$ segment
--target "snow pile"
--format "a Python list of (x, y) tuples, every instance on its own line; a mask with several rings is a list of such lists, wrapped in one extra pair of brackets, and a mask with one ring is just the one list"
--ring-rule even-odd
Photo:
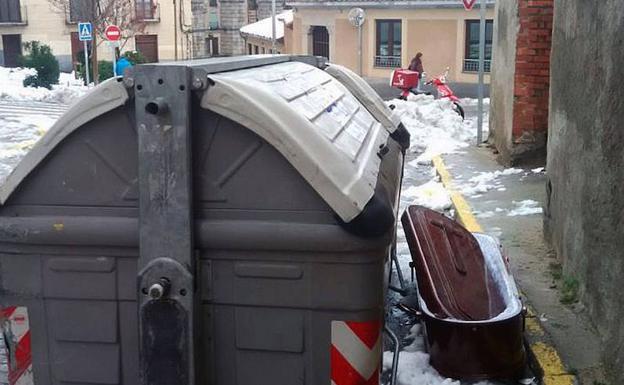
[(452, 204), (449, 192), (445, 188), (442, 183), (435, 180), (433, 180), (419, 186), (411, 186), (402, 192), (403, 196), (409, 198), (414, 198), (412, 204), (424, 206), (433, 210), (440, 211), (442, 212), (451, 208)]
[(482, 172), (473, 177), (468, 180), (468, 183), (460, 187), (460, 191), (464, 194), (470, 196), (474, 196), (485, 193), (491, 190), (496, 189), (500, 191), (505, 191), (505, 189), (497, 179), (502, 176), (516, 175), (524, 172), (524, 170), (515, 168), (509, 168), (501, 171), (499, 170), (491, 172)]
[(42, 87), (23, 87), (23, 80), (28, 76), (36, 74), (36, 70), (29, 68), (12, 68), (0, 67), (0, 100), (25, 101), (36, 101), (69, 104), (84, 94), (89, 89), (79, 80), (75, 79), (74, 74), (61, 73), (59, 79), (59, 85), (53, 85), (52, 91)]
[(538, 214), (542, 214), (543, 210), (538, 201), (530, 200), (525, 200), (518, 202), (513, 200), (514, 209), (508, 212), (507, 216), (520, 216)]
[(422, 164), (428, 164), (434, 156), (456, 152), (459, 149), (465, 147), (476, 138), (476, 123), (471, 119), (463, 120), (453, 109), (452, 103), (446, 99), (436, 99), (432, 96), (424, 95), (410, 95), (407, 101), (394, 100), (389, 103), (395, 106), (395, 110), (401, 117), (403, 123), (411, 136), (411, 152), (423, 152), (416, 160)]
[[(397, 375), (397, 385), (461, 385), (460, 381), (442, 377), (429, 363), (429, 355), (425, 352), (424, 341), (420, 325), (416, 324), (410, 330), (410, 334), (405, 338), (414, 340), (400, 352)], [(383, 355), (383, 370), (391, 370), (392, 365), (393, 352), (387, 351)], [(473, 385), (491, 385), (490, 383), (482, 381)]]

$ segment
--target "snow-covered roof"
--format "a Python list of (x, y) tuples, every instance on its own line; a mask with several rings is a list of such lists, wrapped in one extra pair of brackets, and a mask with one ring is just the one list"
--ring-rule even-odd
[[(240, 30), (241, 34), (266, 39), (272, 39), (272, 18), (270, 17), (254, 23), (243, 26)], [(284, 35), (284, 26), (293, 22), (293, 11), (289, 10), (276, 15), (276, 39), (283, 39)]]

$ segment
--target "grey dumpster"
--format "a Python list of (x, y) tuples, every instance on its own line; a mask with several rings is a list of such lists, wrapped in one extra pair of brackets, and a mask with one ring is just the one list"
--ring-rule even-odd
[(323, 61), (313, 57), (261, 56), (139, 66), (122, 81), (106, 81), (80, 100), (53, 126), (0, 187), (0, 384), (210, 384), (221, 385), (372, 384), (379, 377), (385, 289), (388, 281), (389, 255), (393, 245), (404, 148), (393, 137), (405, 138), (386, 106), (361, 102), (372, 97), (329, 74)]

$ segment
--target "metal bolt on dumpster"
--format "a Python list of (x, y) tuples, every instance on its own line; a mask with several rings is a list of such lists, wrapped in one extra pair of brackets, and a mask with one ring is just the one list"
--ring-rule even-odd
[(394, 115), (359, 77), (339, 66), (332, 66), (315, 57), (257, 56), (136, 66), (123, 82), (112, 79), (95, 88), (59, 119), (0, 187), (0, 383), (49, 385), (66, 384), (210, 384), (221, 385), (366, 384), (379, 382), (384, 301), (394, 240), (403, 156), (409, 137)]

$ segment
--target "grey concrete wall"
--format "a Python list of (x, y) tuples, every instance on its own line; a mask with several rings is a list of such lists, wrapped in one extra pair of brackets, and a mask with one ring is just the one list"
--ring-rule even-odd
[(510, 152), (512, 139), (514, 96), (514, 85), (516, 54), (516, 39), (520, 28), (518, 14), (518, 0), (497, 1), (495, 12), (496, 13), (494, 26), (493, 55), (494, 59), (492, 63), (490, 93), (490, 136), (489, 141), (495, 144), (501, 155), (501, 160), (505, 163), (509, 163), (511, 156)]
[(605, 360), (614, 378), (612, 384), (624, 384), (624, 294), (622, 289), (624, 280), (624, 195), (622, 187), (624, 180), (624, 89), (621, 82), (624, 77), (624, 4), (623, 0), (603, 0), (598, 2), (582, 0), (556, 0), (552, 57), (551, 88), (548, 152), (549, 199), (546, 210), (546, 226), (558, 254), (564, 263), (564, 274), (577, 278), (581, 285), (581, 297), (603, 340)]

